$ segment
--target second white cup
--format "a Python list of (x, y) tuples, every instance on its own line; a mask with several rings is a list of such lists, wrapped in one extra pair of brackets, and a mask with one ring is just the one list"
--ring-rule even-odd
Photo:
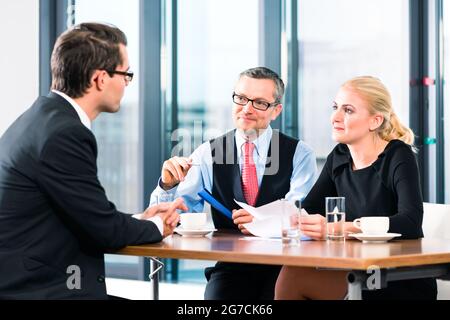
[(360, 218), (353, 221), (353, 224), (356, 228), (361, 229), (362, 233), (369, 235), (378, 235), (385, 234), (388, 232), (389, 228), (389, 217), (364, 217)]
[(180, 216), (180, 223), (182, 228), (188, 230), (200, 230), (204, 228), (206, 224), (207, 220), (207, 216), (205, 212), (195, 213), (196, 212), (192, 213), (181, 213)]

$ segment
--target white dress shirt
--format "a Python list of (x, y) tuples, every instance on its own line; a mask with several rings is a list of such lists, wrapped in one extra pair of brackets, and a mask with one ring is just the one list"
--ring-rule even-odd
[[(85, 111), (70, 97), (64, 93), (56, 90), (52, 90), (53, 93), (57, 94), (63, 98), (70, 103), (77, 113), (79, 117), (81, 122), (84, 126), (90, 130), (91, 130), (91, 121)], [(163, 223), (162, 219), (158, 216), (154, 216), (156, 217), (149, 218), (148, 220), (152, 221), (157, 227), (161, 235), (163, 235)], [(142, 214), (133, 215), (134, 218), (139, 219), (141, 218)]]

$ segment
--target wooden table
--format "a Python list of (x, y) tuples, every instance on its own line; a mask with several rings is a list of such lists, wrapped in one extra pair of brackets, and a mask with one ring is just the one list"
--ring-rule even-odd
[[(349, 299), (361, 299), (361, 291), (367, 288), (367, 281), (375, 272), (379, 270), (380, 282), (383, 288), (391, 281), (432, 277), (447, 277), (450, 273), (450, 242), (441, 239), (402, 240), (385, 243), (363, 243), (357, 240), (348, 240), (344, 242), (310, 241), (303, 241), (297, 245), (283, 245), (280, 240), (263, 239), (224, 232), (216, 232), (205, 237), (189, 237), (174, 235), (157, 244), (153, 244), (127, 247), (114, 254), (148, 257), (152, 260), (153, 271), (157, 269), (158, 260), (154, 257), (163, 258), (213, 260), (229, 262), (297, 266), (330, 269), (348, 270)], [(154, 298), (157, 298), (158, 288), (158, 279), (153, 277)]]

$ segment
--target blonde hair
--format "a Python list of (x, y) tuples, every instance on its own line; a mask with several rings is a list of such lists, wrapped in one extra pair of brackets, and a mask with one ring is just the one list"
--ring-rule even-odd
[(384, 119), (383, 123), (376, 131), (380, 138), (389, 142), (390, 141), (396, 139), (400, 140), (413, 147), (415, 137), (413, 131), (408, 127), (402, 124), (400, 120), (393, 110), (391, 97), (389, 92), (383, 83), (377, 78), (369, 76), (362, 76), (360, 77), (356, 77), (344, 83), (341, 87), (346, 87), (352, 89), (368, 102), (369, 108), (369, 112), (372, 114), (379, 114), (383, 115)]

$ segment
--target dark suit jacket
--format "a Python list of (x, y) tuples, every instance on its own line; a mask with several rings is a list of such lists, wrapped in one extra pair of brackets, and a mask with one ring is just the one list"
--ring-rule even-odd
[[(106, 299), (104, 252), (121, 248), (127, 245), (157, 242), (163, 239), (155, 224), (149, 221), (140, 221), (116, 210), (115, 206), (108, 200), (97, 176), (97, 147), (94, 135), (81, 122), (74, 108), (64, 99), (53, 92), (47, 97), (41, 97), (23, 114), (15, 121), (0, 139), (0, 299)], [(66, 282), (73, 283), (71, 265), (81, 269), (81, 289), (70, 290)]]

